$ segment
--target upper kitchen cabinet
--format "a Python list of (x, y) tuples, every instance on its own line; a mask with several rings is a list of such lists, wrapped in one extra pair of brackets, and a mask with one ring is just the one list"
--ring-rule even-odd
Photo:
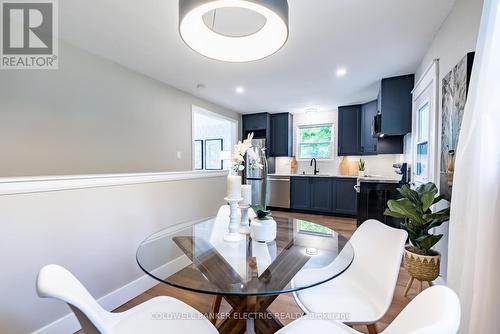
[(374, 123), (375, 128), (374, 133), (377, 137), (384, 136), (401, 136), (411, 132), (412, 114), (412, 92), (414, 85), (414, 74), (406, 75), (382, 79), (378, 99), (378, 115)]
[(338, 156), (355, 155), (360, 154), (360, 139), (362, 105), (353, 105), (351, 106), (342, 106), (338, 108)]
[(264, 138), (268, 137), (269, 133), (270, 125), (270, 115), (267, 113), (257, 113), (255, 114), (246, 114), (242, 116), (242, 130), (243, 138), (246, 138), (249, 133), (253, 132), (256, 138)]
[(377, 154), (378, 139), (373, 136), (373, 124), (374, 118), (378, 111), (377, 104), (377, 100), (363, 104), (361, 108), (361, 141), (360, 154), (366, 155)]
[(247, 137), (249, 133), (254, 133), (254, 138), (263, 138), (267, 140), (266, 144), (267, 148), (266, 155), (273, 157), (285, 157), (292, 156), (293, 138), (293, 116), (288, 113), (268, 114), (270, 113), (259, 113), (255, 114), (246, 114), (242, 116), (242, 131), (243, 139)]
[(271, 134), (270, 151), (270, 156), (275, 157), (292, 157), (293, 133), (293, 116), (289, 113), (280, 113), (278, 114), (271, 114), (270, 123)]

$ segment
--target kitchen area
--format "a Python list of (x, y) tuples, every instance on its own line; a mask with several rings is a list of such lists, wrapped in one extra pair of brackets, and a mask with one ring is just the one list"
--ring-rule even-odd
[[(398, 198), (399, 194), (396, 189), (405, 183), (410, 182), (409, 155), (405, 150), (412, 127), (412, 106), (411, 93), (414, 82), (414, 74), (381, 79), (378, 96), (373, 100), (365, 103), (341, 106), (336, 110), (330, 111), (308, 110), (304, 113), (267, 113), (245, 114), (242, 119), (242, 138), (253, 132), (256, 145), (264, 147), (268, 163), (268, 175), (254, 175), (250, 169), (245, 172), (247, 183), (252, 183), (254, 190), (254, 202), (258, 203), (262, 196), (266, 196), (266, 204), (272, 210), (280, 210), (305, 213), (357, 218), (358, 226), (367, 219), (377, 219), (391, 226), (399, 226), (401, 220), (383, 215), (388, 200)], [(267, 186), (262, 180), (267, 177)]]

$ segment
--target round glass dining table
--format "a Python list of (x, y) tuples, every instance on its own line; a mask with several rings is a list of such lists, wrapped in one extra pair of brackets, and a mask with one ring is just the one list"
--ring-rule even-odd
[[(278, 318), (268, 310), (269, 305), (281, 294), (314, 287), (341, 275), (352, 263), (354, 256), (354, 250), (346, 238), (333, 230), (326, 227), (309, 221), (284, 217), (274, 217), (277, 223), (277, 236), (274, 242), (263, 243), (255, 241), (248, 236), (240, 242), (228, 242), (223, 239), (228, 230), (229, 217), (220, 216), (184, 224), (177, 228), (167, 228), (151, 235), (141, 243), (137, 251), (137, 261), (142, 270), (150, 276), (159, 281), (178, 288), (206, 294), (216, 295), (209, 317), (218, 328), (220, 333), (242, 333), (246, 332), (273, 333), (283, 327)], [(222, 297), (231, 305), (232, 311), (224, 317), (222, 321), (217, 322), (218, 312)]]

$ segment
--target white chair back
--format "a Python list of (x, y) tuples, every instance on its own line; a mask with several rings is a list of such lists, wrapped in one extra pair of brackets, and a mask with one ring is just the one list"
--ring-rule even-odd
[[(217, 215), (217, 217), (225, 217), (223, 216), (229, 217), (230, 213), (230, 209), (229, 205), (225, 204), (227, 205), (222, 205), (219, 209)], [(249, 218), (252, 219), (256, 217), (256, 214), (253, 208), (249, 208), (248, 213)], [(241, 214), (240, 211), (239, 214)]]
[(217, 217), (221, 217), (225, 216), (229, 217), (230, 212), (230, 208), (229, 205), (225, 204), (220, 207), (217, 214)]
[(444, 286), (434, 286), (425, 290), (415, 297), (383, 332), (383, 334), (398, 334), (402, 333), (413, 334), (456, 334), (459, 330), (461, 313), (459, 299), (452, 289)]
[(371, 300), (381, 310), (387, 310), (392, 302), (394, 291), (396, 286), (405, 244), (407, 239), (407, 232), (403, 230), (390, 227), (376, 220), (371, 219), (364, 222), (355, 232), (349, 241), (353, 246), (355, 255), (354, 260), (350, 268), (348, 269), (350, 276), (363, 281), (358, 285), (364, 287), (367, 298)]
[(38, 295), (43, 298), (54, 298), (66, 302), (76, 315), (85, 333), (90, 334), (104, 332), (109, 328), (118, 320), (117, 316), (103, 309), (74, 275), (61, 266), (52, 264), (43, 267), (38, 274), (36, 286)]

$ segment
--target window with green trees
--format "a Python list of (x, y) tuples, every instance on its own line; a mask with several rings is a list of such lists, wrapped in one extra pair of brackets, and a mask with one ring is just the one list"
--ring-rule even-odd
[(313, 158), (322, 159), (330, 159), (332, 155), (332, 124), (324, 124), (326, 125), (321, 125), (299, 126), (299, 142), (298, 144), (299, 158), (304, 159), (309, 159)]

